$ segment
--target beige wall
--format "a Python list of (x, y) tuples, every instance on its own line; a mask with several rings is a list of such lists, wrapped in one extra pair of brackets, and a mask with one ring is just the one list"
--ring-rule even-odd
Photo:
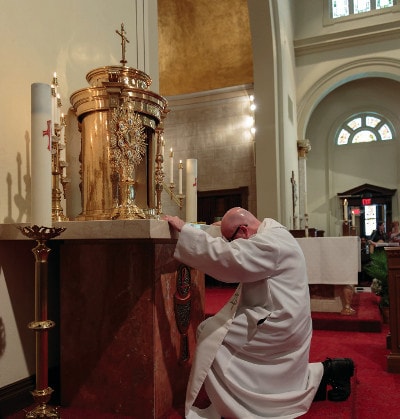
[[(240, 86), (235, 88), (215, 90), (199, 94), (176, 96), (169, 99), (170, 113), (165, 121), (166, 161), (165, 168), (166, 182), (169, 183), (170, 173), (168, 158), (168, 151), (172, 147), (174, 151), (175, 168), (173, 177), (177, 186), (179, 160), (198, 159), (198, 191), (229, 189), (245, 186), (249, 187), (249, 210), (256, 212), (256, 193), (254, 139), (250, 131), (250, 120), (252, 116), (249, 97), (253, 93), (252, 86)], [(172, 202), (164, 191), (163, 196), (163, 212), (173, 214), (180, 215), (185, 218), (186, 204), (180, 213), (178, 207)], [(183, 192), (185, 194), (185, 171), (184, 169)]]

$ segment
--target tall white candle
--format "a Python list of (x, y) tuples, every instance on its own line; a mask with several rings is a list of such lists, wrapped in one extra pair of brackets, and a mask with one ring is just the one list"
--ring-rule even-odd
[(183, 169), (183, 164), (181, 159), (179, 162), (178, 170), (179, 180), (178, 194), (179, 193), (181, 196), (182, 192), (182, 187)]
[(197, 159), (187, 159), (186, 162), (186, 222), (197, 222)]
[(173, 173), (174, 168), (173, 164), (174, 158), (173, 159), (174, 153), (173, 155), (173, 150), (171, 147), (170, 152), (170, 183), (173, 183), (173, 178), (174, 180)]
[(60, 144), (61, 148), (60, 153), (60, 160), (65, 162), (66, 160), (65, 138), (65, 118), (64, 113), (61, 113), (60, 120)]
[(51, 116), (53, 126), (54, 128), (54, 124), (57, 123), (57, 91), (56, 86), (52, 84), (51, 87), (51, 98), (52, 114), (52, 118)]
[(61, 101), (61, 97), (59, 93), (57, 93), (57, 101), (56, 114), (56, 118), (55, 122), (56, 124), (60, 124), (61, 118), (61, 108), (62, 104)]
[(347, 199), (344, 199), (344, 220), (347, 221), (348, 219), (348, 203)]
[(352, 213), (352, 227), (355, 227), (355, 214), (353, 210)]
[(52, 223), (52, 192), (51, 157), (52, 111), (52, 94), (50, 85), (42, 83), (35, 83), (31, 85), (31, 224), (39, 226), (51, 227)]

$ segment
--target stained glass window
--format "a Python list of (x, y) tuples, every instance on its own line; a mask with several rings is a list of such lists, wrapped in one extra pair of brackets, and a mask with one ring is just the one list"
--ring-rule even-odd
[(379, 130), (379, 134), (381, 135), (381, 139), (384, 140), (390, 140), (394, 137), (392, 137), (392, 133), (390, 129), (387, 124), (384, 124)]
[(354, 0), (354, 12), (355, 14), (368, 12), (371, 11), (371, 4), (370, 0)]
[(348, 0), (332, 0), (331, 6), (332, 10), (332, 17), (334, 18), (338, 18), (344, 16), (348, 16), (349, 14), (349, 7)]
[(366, 119), (366, 125), (370, 127), (376, 127), (377, 125), (380, 121), (380, 119), (374, 116), (367, 116)]
[(366, 143), (371, 142), (392, 140), (394, 137), (394, 130), (390, 122), (380, 115), (369, 113), (362, 113), (353, 115), (346, 120), (344, 122), (338, 129), (338, 133), (335, 140), (336, 144), (340, 146), (349, 144)]
[(360, 118), (353, 118), (348, 124), (349, 127), (353, 130), (357, 129), (357, 128), (361, 127), (362, 123), (362, 119)]
[(392, 7), (394, 5), (394, 1), (392, 0), (376, 0), (376, 9), (379, 9), (388, 7)]
[(330, 2), (331, 17), (335, 19), (347, 16), (359, 14), (366, 13), (376, 10), (393, 7), (397, 4), (397, 0), (329, 0)]
[(376, 136), (372, 131), (366, 130), (361, 130), (363, 131), (358, 131), (354, 136), (352, 142), (353, 143), (357, 143), (368, 142), (377, 141), (377, 137)]
[(350, 132), (345, 129), (342, 129), (338, 137), (337, 142), (338, 145), (347, 144), (350, 136)]

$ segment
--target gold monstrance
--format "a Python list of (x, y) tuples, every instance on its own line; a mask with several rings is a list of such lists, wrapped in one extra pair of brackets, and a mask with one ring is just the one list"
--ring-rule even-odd
[(135, 168), (142, 160), (146, 152), (146, 137), (140, 116), (134, 111), (127, 100), (123, 104), (113, 110), (110, 123), (110, 160), (113, 171), (112, 176), (115, 181), (117, 187), (116, 189), (113, 219), (121, 218), (126, 219), (146, 218), (144, 212), (135, 203)]

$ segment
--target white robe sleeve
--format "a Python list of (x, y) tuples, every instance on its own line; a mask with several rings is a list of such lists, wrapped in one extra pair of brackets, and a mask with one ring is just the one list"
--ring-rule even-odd
[(196, 229), (186, 224), (180, 233), (174, 255), (176, 259), (221, 281), (231, 283), (244, 282), (253, 282), (261, 280), (276, 272), (279, 261), (286, 257), (290, 257), (292, 247), (298, 247), (297, 242), (292, 246), (284, 234), (290, 234), (283, 228), (271, 228), (264, 232), (246, 239), (239, 239), (229, 242), (220, 237), (212, 237), (200, 229)]

